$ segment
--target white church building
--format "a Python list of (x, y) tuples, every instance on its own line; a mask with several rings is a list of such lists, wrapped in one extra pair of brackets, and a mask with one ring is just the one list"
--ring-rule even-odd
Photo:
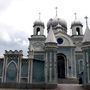
[(87, 16), (86, 19), (86, 27), (85, 34), (83, 34), (83, 24), (77, 19), (74, 20), (71, 24), (72, 35), (68, 35), (67, 32), (68, 31), (67, 26), (67, 22), (63, 19), (58, 17), (56, 12), (56, 14), (55, 18), (50, 18), (48, 22), (47, 23), (47, 38), (44, 34), (45, 27), (44, 22), (43, 23), (40, 19), (35, 21), (33, 24), (33, 36), (32, 34), (30, 38), (28, 38), (29, 42), (28, 51), (28, 56), (27, 58), (23, 58), (23, 54), (22, 50), (18, 51), (17, 50), (13, 51), (12, 50), (8, 51), (6, 49), (4, 56), (4, 58), (0, 58), (0, 82), (4, 83), (8, 82), (19, 83), (50, 83), (57, 84), (59, 80), (64, 79), (77, 79), (82, 72), (83, 72), (83, 83), (85, 84), (90, 83), (90, 32), (87, 21)]

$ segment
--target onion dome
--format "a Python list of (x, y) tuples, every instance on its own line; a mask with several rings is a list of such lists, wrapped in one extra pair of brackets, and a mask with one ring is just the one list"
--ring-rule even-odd
[(78, 20), (77, 19), (77, 13), (74, 13), (75, 17), (75, 19), (71, 24), (71, 28), (74, 26), (79, 26), (83, 27), (82, 22)]
[(47, 29), (51, 29), (50, 28), (51, 25), (53, 29), (55, 27), (59, 24), (63, 27), (67, 29), (67, 22), (64, 20), (60, 18), (51, 19), (53, 18), (49, 19), (49, 20), (47, 24)]
[(33, 25), (33, 27), (38, 26), (43, 26), (41, 27), (45, 28), (44, 24), (45, 23), (39, 20), (37, 21), (35, 21)]
[(71, 28), (74, 26), (79, 26), (83, 27), (83, 25), (81, 21), (77, 20), (73, 21), (71, 24)]

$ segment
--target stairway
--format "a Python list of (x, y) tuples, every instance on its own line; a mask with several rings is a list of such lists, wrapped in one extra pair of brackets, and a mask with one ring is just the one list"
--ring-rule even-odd
[(80, 82), (78, 80), (73, 78), (74, 79), (70, 78), (66, 78), (64, 79), (58, 79), (58, 84), (78, 84)]
[(52, 89), (55, 90), (90, 90), (90, 89), (83, 88), (82, 85), (78, 84), (58, 84), (57, 89)]

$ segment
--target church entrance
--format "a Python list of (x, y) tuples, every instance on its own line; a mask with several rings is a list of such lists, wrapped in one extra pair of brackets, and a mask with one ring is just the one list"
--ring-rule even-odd
[(65, 78), (65, 66), (66, 62), (65, 64), (66, 60), (64, 59), (66, 59), (64, 54), (57, 54), (57, 71), (58, 79), (63, 78)]

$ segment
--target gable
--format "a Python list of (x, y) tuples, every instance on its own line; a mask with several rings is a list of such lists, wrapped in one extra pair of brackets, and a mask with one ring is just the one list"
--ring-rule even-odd
[[(73, 42), (70, 36), (65, 33), (61, 32), (57, 32), (59, 33), (55, 33), (56, 41), (57, 39), (58, 46), (74, 46)], [(62, 43), (59, 43), (58, 40), (59, 39), (63, 40), (62, 41)]]

